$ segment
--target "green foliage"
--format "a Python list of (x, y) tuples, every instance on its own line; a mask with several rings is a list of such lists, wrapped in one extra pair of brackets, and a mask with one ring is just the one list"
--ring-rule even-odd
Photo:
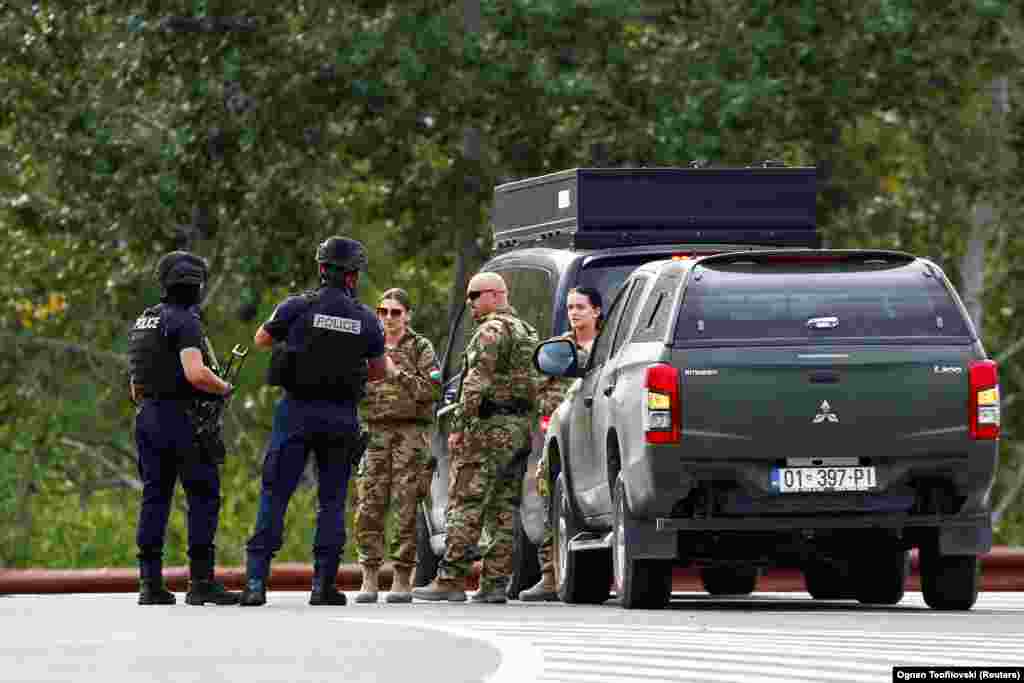
[[(246, 342), (283, 296), (314, 284), (314, 245), (329, 234), (349, 234), (366, 242), (373, 263), (360, 292), (370, 304), (388, 286), (406, 287), (416, 303), (414, 325), (443, 350), (450, 297), (488, 252), (487, 209), (494, 184), (574, 166), (636, 163), (681, 165), (697, 158), (738, 165), (773, 158), (820, 168), (819, 222), (829, 245), (899, 248), (931, 256), (960, 284), (973, 211), (980, 201), (997, 204), (1002, 214), (987, 243), (984, 341), (993, 356), (1024, 338), (1020, 281), (1024, 242), (1010, 227), (1020, 219), (1024, 115), (1019, 107), (1004, 117), (993, 110), (991, 84), (1003, 76), (1021, 93), (1022, 27), (1019, 8), (1007, 0), (955, 0), (951, 2), (755, 0), (746, 3), (528, 0), (481, 0), (481, 30), (467, 33), (460, 3), (309, 0), (301, 3), (111, 0), (76, 3), (8, 3), (0, 17), (0, 228), (8, 237), (0, 284), (0, 563), (72, 565), (129, 563), (137, 479), (131, 435), (133, 411), (125, 396), (125, 335), (131, 320), (158, 296), (150, 272), (162, 252), (188, 247), (210, 258), (213, 275), (204, 314), (218, 349)], [(233, 455), (224, 472), (225, 500), (219, 541), (225, 561), (237, 561), (255, 517), (260, 462), (276, 392), (262, 385), (267, 357), (253, 353), (226, 424)], [(1017, 354), (1002, 362), (1007, 444), (995, 498), (1013, 493), (1021, 415), (1014, 402), (1024, 384)], [(312, 522), (310, 492), (305, 488), (294, 501), (283, 559), (305, 559)], [(179, 553), (185, 539), (176, 514), (167, 554)], [(1020, 502), (1007, 512), (1001, 534), (1015, 534)]]

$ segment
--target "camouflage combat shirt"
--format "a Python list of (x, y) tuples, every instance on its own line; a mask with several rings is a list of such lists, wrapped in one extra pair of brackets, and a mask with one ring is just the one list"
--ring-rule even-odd
[(395, 347), (386, 347), (385, 354), (390, 357), (398, 370), (396, 378), (367, 383), (367, 394), (362, 406), (363, 417), (370, 423), (386, 421), (415, 421), (427, 423), (432, 420), (434, 403), (439, 396), (439, 370), (434, 348), (430, 340), (409, 328)]
[(520, 319), (514, 308), (505, 304), (493, 312), (482, 317), (465, 351), (460, 399), (452, 420), (452, 431), (474, 430), (480, 422), (480, 404), (486, 398), (498, 403), (524, 401), (531, 415), (536, 405), (537, 374), (533, 366), (532, 357), (539, 338), (531, 325)]

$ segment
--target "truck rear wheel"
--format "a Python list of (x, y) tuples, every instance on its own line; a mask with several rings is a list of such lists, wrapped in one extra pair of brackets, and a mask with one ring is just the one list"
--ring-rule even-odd
[(569, 542), (579, 531), (572, 510), (564, 473), (557, 478), (552, 494), (556, 503), (557, 516), (553, 531), (553, 561), (558, 595), (563, 602), (571, 604), (597, 604), (605, 602), (610, 597), (610, 586), (612, 577), (611, 552), (605, 549), (596, 549), (572, 552), (569, 548)]
[(856, 595), (848, 569), (848, 562), (816, 562), (806, 565), (802, 569), (806, 588), (811, 597), (818, 600), (830, 600), (853, 599)]
[(880, 552), (867, 554), (856, 569), (855, 582), (856, 599), (863, 604), (874, 604), (891, 605), (899, 603), (904, 596), (906, 580), (909, 573), (910, 556), (908, 550), (888, 548)]
[(614, 575), (616, 592), (623, 608), (628, 609), (662, 609), (668, 605), (671, 597), (673, 563), (667, 560), (649, 559), (637, 559), (634, 555), (635, 549), (626, 537), (626, 528), (630, 521), (628, 508), (625, 498), (624, 484), (620, 476), (616, 483), (614, 505), (615, 503), (613, 538)]
[(921, 585), (924, 601), (930, 608), (944, 610), (970, 610), (977, 600), (980, 569), (977, 555), (940, 555), (935, 548), (921, 550), (920, 565)]
[(758, 573), (755, 567), (709, 567), (701, 570), (701, 577), (705, 591), (714, 596), (727, 595), (750, 595), (756, 588)]

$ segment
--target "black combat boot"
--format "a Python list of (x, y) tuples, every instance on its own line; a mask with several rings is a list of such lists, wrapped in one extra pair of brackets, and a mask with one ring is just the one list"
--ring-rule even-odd
[(261, 579), (252, 578), (248, 579), (245, 587), (242, 593), (240, 601), (240, 606), (262, 606), (266, 604), (266, 587), (265, 582)]
[(340, 557), (316, 557), (314, 564), (314, 574), (309, 604), (316, 606), (343, 606), (347, 604), (347, 599), (344, 593), (337, 590), (336, 580)]
[(240, 600), (240, 606), (261, 606), (266, 604), (266, 578), (269, 574), (270, 558), (250, 553), (247, 557), (247, 581)]
[(162, 560), (148, 558), (144, 559), (140, 558), (140, 588), (138, 600), (138, 605), (172, 605), (176, 603), (175, 595), (165, 588), (162, 576)]
[(203, 605), (210, 603), (217, 605), (238, 605), (241, 599), (241, 594), (227, 591), (223, 585), (214, 580), (214, 553), (212, 548), (192, 548), (190, 552), (190, 583), (185, 602), (190, 605)]

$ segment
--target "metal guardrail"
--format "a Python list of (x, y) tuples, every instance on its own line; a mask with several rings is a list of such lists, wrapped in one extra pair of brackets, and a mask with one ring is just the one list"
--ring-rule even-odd
[[(45, 594), (134, 592), (138, 590), (138, 570), (130, 568), (102, 568), (75, 570), (20, 569), (0, 569), (0, 594)], [(996, 547), (982, 558), (982, 591), (1024, 591), (1024, 548)], [(277, 563), (273, 565), (269, 588), (278, 591), (309, 591), (312, 579), (312, 565), (300, 563)], [(796, 569), (770, 569), (759, 580), (757, 590), (765, 592), (801, 592), (805, 590), (802, 574)], [(679, 568), (673, 572), (673, 590), (677, 592), (703, 592), (699, 571), (693, 568)], [(350, 564), (340, 567), (337, 583), (341, 590), (358, 590), (361, 582), (361, 572), (357, 565)], [(241, 589), (245, 578), (244, 567), (217, 567), (216, 577), (231, 589)], [(187, 587), (188, 567), (169, 567), (164, 570), (165, 580), (171, 590), (182, 591)], [(911, 575), (907, 587), (910, 591), (921, 590), (916, 551), (912, 557)], [(390, 588), (392, 573), (390, 565), (384, 565), (380, 575), (381, 590)], [(470, 589), (477, 588), (479, 564), (470, 577)]]

